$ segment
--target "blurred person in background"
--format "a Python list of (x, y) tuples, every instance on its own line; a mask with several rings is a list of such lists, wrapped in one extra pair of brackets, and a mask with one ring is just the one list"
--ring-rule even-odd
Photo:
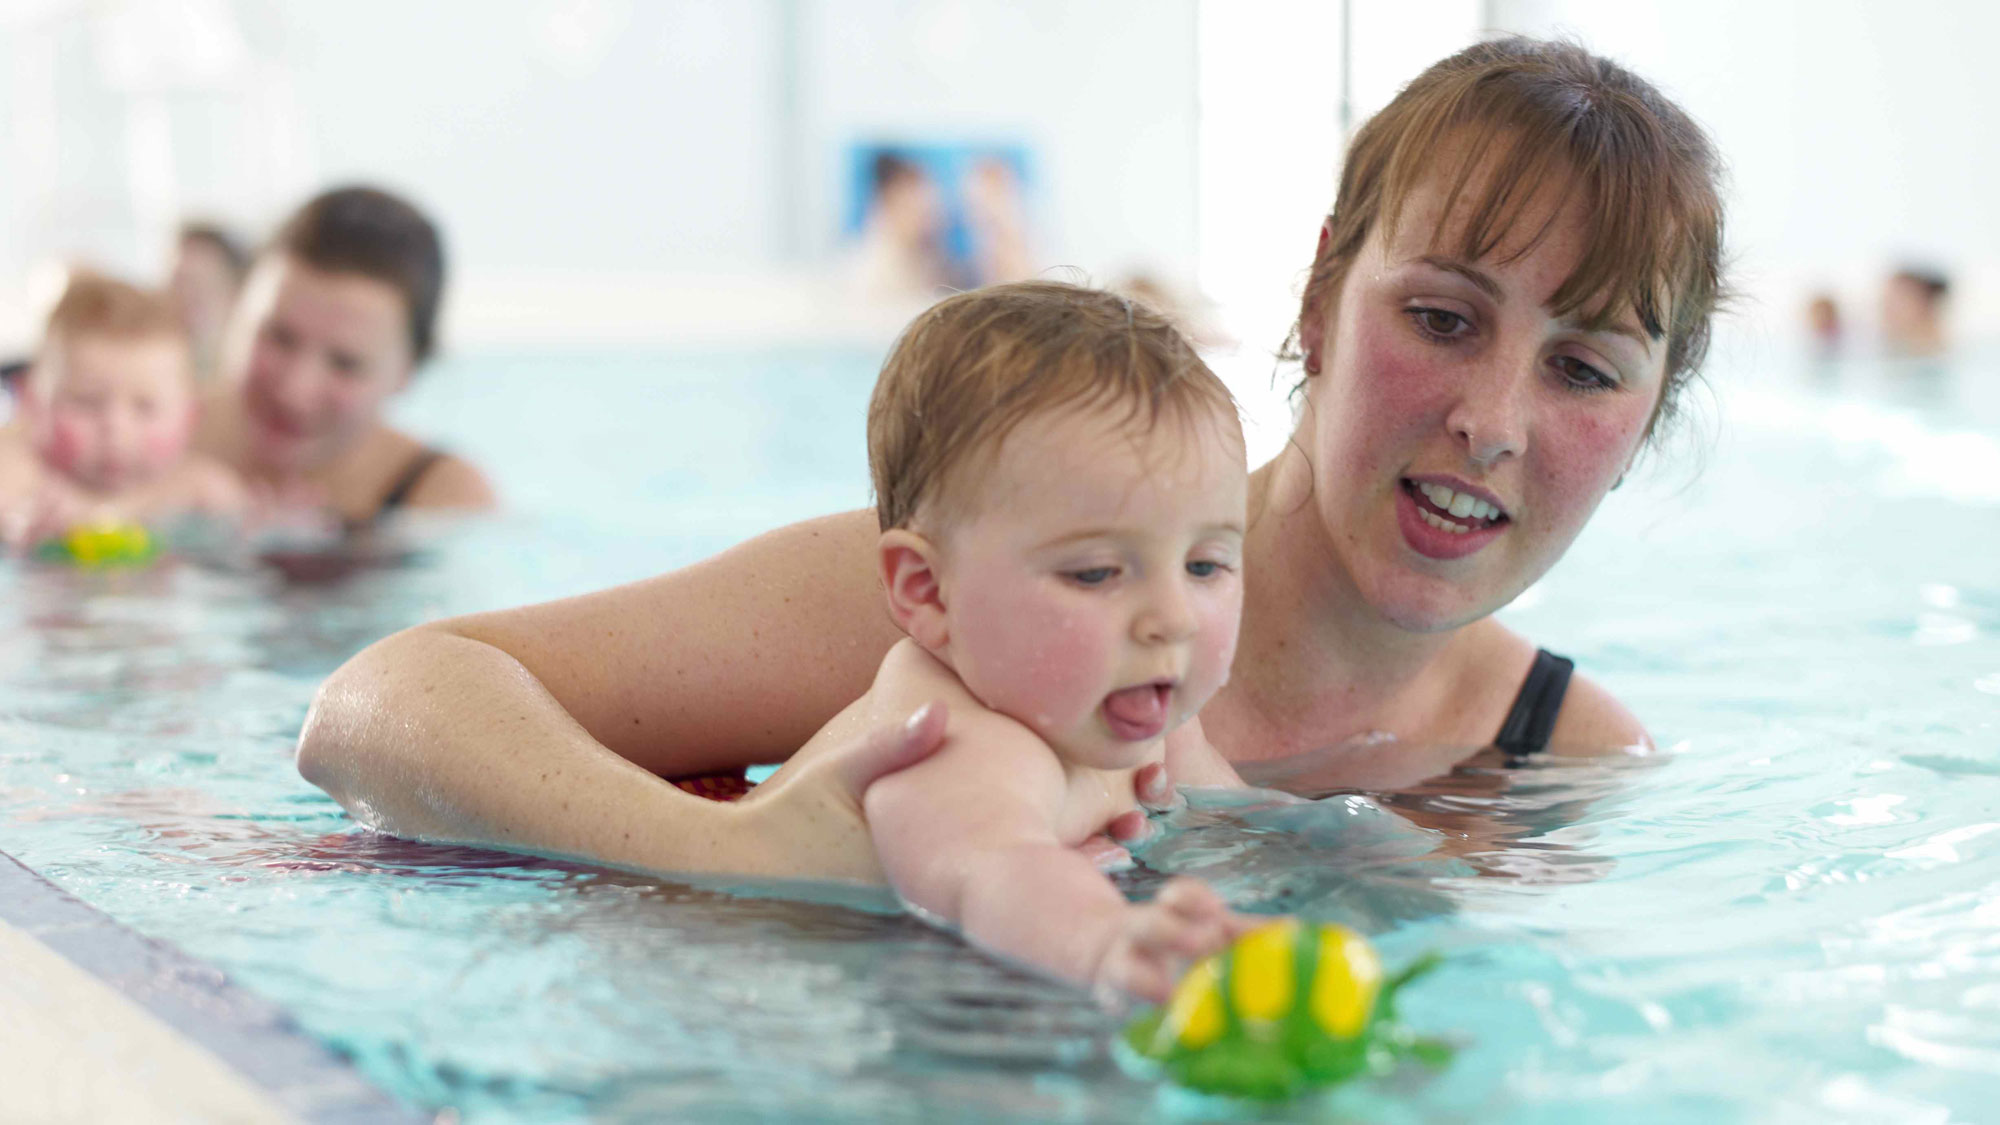
[(871, 168), (869, 201), (864, 215), (856, 266), (857, 280), (868, 295), (887, 300), (934, 300), (954, 279), (943, 241), (947, 218), (942, 192), (933, 177), (917, 163), (895, 152), (883, 151), (874, 156)]
[(243, 242), (218, 223), (189, 220), (178, 232), (167, 284), (191, 348), (195, 372), (199, 382), (208, 383), (216, 377), (224, 331), (251, 262)]
[(276, 507), (332, 517), (328, 529), (363, 530), (400, 509), (484, 509), (495, 502), (489, 483), (475, 466), (389, 426), (383, 411), (435, 350), (437, 318), (445, 280), (445, 254), (435, 225), (411, 204), (383, 190), (359, 186), (331, 190), (313, 198), (286, 220), (253, 264), (238, 307), (221, 378), (204, 412), (196, 444), (238, 470), (263, 500)]
[(1935, 357), (1946, 351), (1947, 341), (1944, 319), (1951, 286), (1948, 278), (1942, 271), (1920, 266), (1907, 266), (1896, 271), (1885, 281), (1881, 298), (1881, 321), (1885, 347), (1892, 355), (1920, 358)]
[(1840, 352), (1844, 333), (1844, 327), (1838, 303), (1831, 293), (1822, 291), (1814, 294), (1808, 299), (1805, 310), (1808, 344), (1811, 354), (1818, 359), (1831, 359)]
[(246, 508), (246, 493), (234, 474), (212, 459), (189, 452), (197, 405), (189, 349), (172, 302), (165, 296), (93, 272), (76, 270), (49, 318), (22, 389), (21, 424), (0, 438), (0, 536), (13, 546), (31, 546), (80, 524), (158, 523), (191, 514), (233, 518)]
[(987, 156), (975, 162), (966, 174), (961, 190), (963, 209), (972, 244), (972, 287), (1022, 281), (1034, 276), (1035, 268), (1030, 250), (1027, 213), (1021, 185), (1011, 165), (999, 156)]
[(1172, 284), (1156, 273), (1142, 269), (1127, 272), (1109, 287), (1112, 291), (1145, 304), (1164, 315), (1200, 349), (1233, 348), (1238, 342), (1217, 321), (1212, 305), (1199, 293)]

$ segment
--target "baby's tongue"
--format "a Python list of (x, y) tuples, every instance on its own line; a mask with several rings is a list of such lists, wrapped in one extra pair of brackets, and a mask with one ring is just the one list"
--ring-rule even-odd
[(1107, 696), (1102, 708), (1107, 721), (1116, 737), (1130, 741), (1150, 739), (1161, 733), (1165, 725), (1167, 692), (1156, 685), (1144, 685), (1115, 692)]

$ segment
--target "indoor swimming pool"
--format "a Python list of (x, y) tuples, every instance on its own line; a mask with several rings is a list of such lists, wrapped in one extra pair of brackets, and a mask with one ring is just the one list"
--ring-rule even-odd
[[(100, 574), (0, 562), (0, 851), (139, 934), (171, 944), (277, 1008), (399, 1103), (477, 1123), (565, 1120), (1076, 1122), (1227, 1119), (1234, 1112), (1127, 1076), (1105, 1049), (1120, 1021), (1073, 992), (1000, 966), (866, 893), (681, 882), (370, 835), (292, 769), (291, 746), (318, 681), (368, 641), (421, 620), (591, 590), (698, 559), (779, 522), (868, 502), (861, 420), (876, 357), (854, 353), (458, 357), (426, 375), (403, 411), (408, 423), (492, 469), (509, 514), (465, 526), (423, 528), (407, 555), (357, 569), (164, 565)], [(1349, 922), (1373, 935), (1391, 965), (1437, 949), (1445, 965), (1404, 994), (1407, 1023), (1462, 1045), (1454, 1064), (1340, 1091), (1330, 1104), (1347, 1119), (1398, 1122), (1951, 1122), (1987, 1119), (2000, 1103), (2000, 363), (1967, 360), (1952, 370), (1766, 363), (1764, 378), (1722, 376), (1712, 441), (1641, 474), (1614, 495), (1558, 568), (1503, 616), (1616, 692), (1654, 732), (1659, 754), (1470, 767), (1408, 794), (1332, 794), (1306, 805), (1200, 798), (1142, 853), (1135, 892), (1170, 872), (1201, 874), (1242, 908)], [(1327, 1102), (1277, 1109), (1271, 1120), (1325, 1120)], [(1306, 761), (1287, 783), (1318, 796)]]

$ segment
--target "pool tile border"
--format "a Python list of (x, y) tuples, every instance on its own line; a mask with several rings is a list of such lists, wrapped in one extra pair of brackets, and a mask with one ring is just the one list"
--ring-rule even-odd
[(0, 850), (0, 925), (26, 935), (210, 1053), (296, 1119), (316, 1125), (415, 1125), (432, 1119), (394, 1100), (361, 1077), (350, 1063), (302, 1031), (278, 1006), (230, 982), (224, 973), (168, 944), (139, 934), (52, 884), (5, 852)]

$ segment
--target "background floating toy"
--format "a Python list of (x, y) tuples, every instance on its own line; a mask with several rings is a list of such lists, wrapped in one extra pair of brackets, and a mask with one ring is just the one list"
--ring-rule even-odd
[(45, 560), (70, 562), (86, 567), (135, 565), (149, 561), (158, 553), (158, 545), (144, 527), (136, 524), (93, 524), (73, 527), (61, 537), (42, 544), (36, 553)]
[(1452, 1049), (1444, 1043), (1415, 1036), (1396, 1021), (1393, 1006), (1395, 992), (1439, 963), (1435, 954), (1427, 955), (1385, 981), (1378, 956), (1364, 937), (1344, 926), (1284, 920), (1242, 934), (1228, 949), (1191, 967), (1166, 1005), (1135, 1020), (1124, 1032), (1124, 1043), (1146, 1063), (1156, 1065), (1174, 1082), (1200, 1092), (1274, 1100), (1362, 1075), (1390, 1072), (1403, 1058), (1415, 1058), (1437, 1067), (1449, 1060)]

